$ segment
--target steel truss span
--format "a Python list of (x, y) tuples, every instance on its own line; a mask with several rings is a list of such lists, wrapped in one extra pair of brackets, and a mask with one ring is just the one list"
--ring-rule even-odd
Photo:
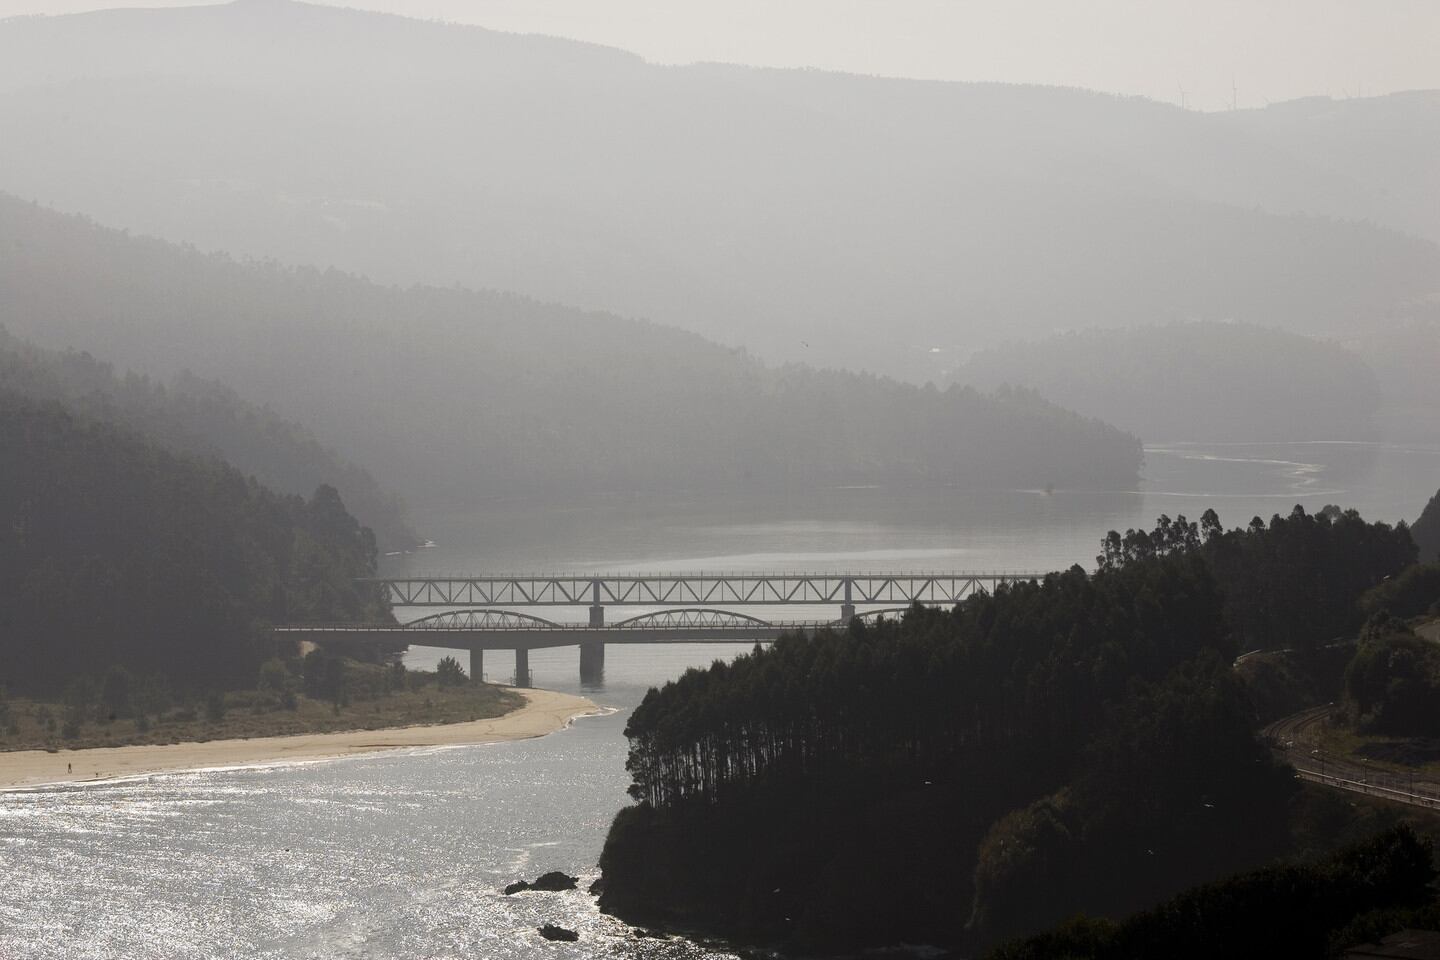
[[(697, 627), (716, 628), (731, 627), (742, 628), (754, 626), (770, 627), (774, 624), (752, 616), (728, 611), (704, 608), (680, 608), (639, 615), (613, 624), (616, 629), (631, 628), (655, 628), (666, 629), (682, 627)], [(814, 626), (814, 622), (802, 622), (800, 626)]]
[(701, 608), (754, 604), (862, 604), (866, 605), (953, 604), (977, 593), (990, 592), (1002, 584), (1040, 579), (1044, 574), (1033, 572), (997, 573), (855, 574), (689, 574), (645, 575), (518, 575), (510, 576), (375, 578), (366, 581), (380, 586), (389, 602), (397, 606), (497, 607), (536, 606), (683, 606)]
[(411, 621), (402, 625), (409, 630), (439, 630), (443, 631), (468, 630), (557, 629), (562, 625), (546, 619), (514, 611), (487, 609), (456, 611), (436, 614)]

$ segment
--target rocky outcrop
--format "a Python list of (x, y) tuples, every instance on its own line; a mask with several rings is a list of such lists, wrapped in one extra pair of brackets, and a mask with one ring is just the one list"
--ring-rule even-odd
[(579, 935), (576, 931), (550, 924), (546, 924), (536, 929), (543, 938), (551, 941), (572, 942), (579, 940)]
[(578, 878), (563, 873), (559, 871), (551, 871), (540, 876), (530, 885), (530, 889), (542, 891), (553, 892), (576, 889), (578, 885)]
[(506, 886), (503, 891), (506, 896), (529, 890), (548, 892), (557, 892), (576, 889), (578, 885), (578, 878), (563, 873), (559, 871), (551, 871), (542, 875), (532, 882), (520, 880)]

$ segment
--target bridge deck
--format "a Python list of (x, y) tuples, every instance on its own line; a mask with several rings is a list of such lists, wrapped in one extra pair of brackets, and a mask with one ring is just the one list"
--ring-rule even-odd
[(811, 635), (820, 630), (840, 626), (836, 621), (792, 621), (784, 623), (695, 626), (591, 626), (584, 624), (555, 624), (548, 626), (516, 627), (413, 628), (401, 625), (290, 625), (273, 628), (277, 637), (328, 643), (361, 643), (381, 641), (472, 650), (501, 649), (534, 649), (590, 644), (725, 643), (768, 642), (790, 632)]
[(378, 584), (392, 604), (399, 606), (639, 606), (783, 604), (864, 604), (955, 603), (978, 592), (987, 592), (1002, 584), (1037, 579), (1044, 575), (1036, 572), (963, 572), (953, 573), (692, 573), (685, 574), (432, 576), (369, 579), (363, 582)]

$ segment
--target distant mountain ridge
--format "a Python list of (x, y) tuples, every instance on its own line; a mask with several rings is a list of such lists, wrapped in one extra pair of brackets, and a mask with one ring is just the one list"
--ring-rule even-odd
[(1032, 388), (1065, 407), (1115, 423), (1152, 441), (1188, 440), (1257, 441), (1372, 438), (1380, 428), (1381, 384), (1363, 360), (1338, 344), (1251, 324), (1195, 322), (1079, 331), (1033, 341), (1007, 344), (980, 351), (955, 373), (956, 380), (985, 390), (1008, 384)]
[(869, 483), (1002, 487), (1133, 488), (1142, 454), (1137, 438), (1057, 407), (1031, 392), (922, 388), (878, 377), (798, 366), (774, 367), (681, 330), (499, 294), (427, 287), (387, 288), (342, 273), (236, 261), (114, 231), (0, 196), (0, 323), (45, 347), (83, 347), (129, 368), (163, 378), (185, 369), (220, 380), (310, 428), (413, 502), (473, 505), (488, 495), (530, 496), (622, 491), (766, 488), (803, 491), (822, 485)]
[(501, 289), (671, 323), (773, 360), (865, 369), (915, 381), (946, 375), (975, 347), (1059, 330), (1197, 319), (1244, 321), (1342, 337), (1363, 322), (1440, 296), (1440, 141), (1440, 93), (1207, 115), (1147, 101), (1066, 89), (910, 81), (710, 65), (662, 67), (610, 48), (298, 3), (247, 0), (222, 6), (123, 11), (0, 22), (0, 189), (203, 249), (340, 268), (384, 281)]

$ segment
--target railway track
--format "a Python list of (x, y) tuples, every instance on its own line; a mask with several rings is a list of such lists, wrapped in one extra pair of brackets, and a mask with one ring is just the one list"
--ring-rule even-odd
[(1267, 725), (1261, 733), (1276, 752), (1292, 766), (1300, 779), (1342, 790), (1429, 809), (1440, 809), (1440, 782), (1417, 777), (1412, 773), (1400, 773), (1325, 751), (1324, 730), (1336, 710), (1328, 705), (1298, 712)]

